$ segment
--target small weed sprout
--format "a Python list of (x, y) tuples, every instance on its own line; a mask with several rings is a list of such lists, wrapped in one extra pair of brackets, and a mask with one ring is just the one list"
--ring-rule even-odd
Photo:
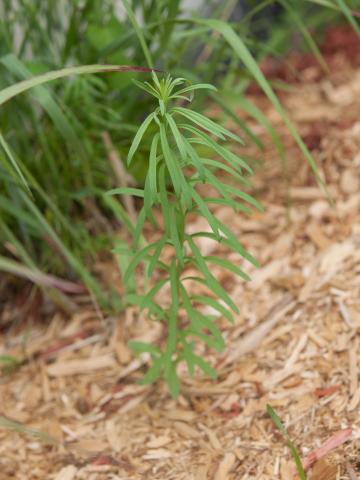
[(304, 468), (302, 464), (300, 455), (296, 447), (292, 441), (287, 431), (280, 418), (275, 411), (270, 405), (267, 405), (267, 413), (275, 425), (282, 434), (287, 443), (296, 466), (297, 471), (301, 480), (306, 480), (307, 477)]

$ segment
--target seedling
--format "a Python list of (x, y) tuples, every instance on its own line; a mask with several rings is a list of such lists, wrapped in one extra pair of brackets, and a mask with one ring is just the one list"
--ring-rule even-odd
[[(159, 79), (153, 71), (152, 82), (136, 83), (144, 91), (156, 98), (158, 105), (145, 119), (137, 131), (128, 154), (128, 165), (132, 162), (143, 142), (151, 143), (147, 170), (144, 188), (119, 188), (112, 190), (107, 194), (135, 195), (143, 200), (143, 205), (139, 213), (132, 244), (132, 258), (122, 278), (127, 292), (127, 302), (147, 311), (149, 318), (163, 322), (167, 327), (167, 339), (165, 348), (140, 342), (131, 342), (132, 347), (138, 354), (146, 352), (151, 355), (152, 365), (143, 379), (142, 383), (151, 383), (163, 376), (175, 398), (181, 389), (176, 366), (184, 361), (191, 376), (197, 366), (206, 374), (215, 379), (217, 373), (211, 365), (195, 352), (196, 341), (200, 341), (220, 352), (224, 349), (225, 343), (222, 334), (215, 321), (216, 315), (206, 315), (200, 306), (208, 306), (232, 322), (234, 313), (238, 312), (237, 306), (211, 271), (211, 265), (221, 266), (245, 280), (250, 279), (240, 266), (243, 259), (257, 266), (256, 261), (242, 245), (234, 233), (213, 214), (209, 207), (213, 204), (221, 204), (233, 209), (235, 214), (251, 213), (251, 206), (261, 211), (262, 207), (253, 197), (228, 183), (214, 173), (215, 169), (224, 173), (224, 177), (235, 179), (240, 184), (249, 185), (248, 176), (253, 173), (248, 163), (225, 146), (225, 142), (230, 140), (241, 145), (242, 141), (238, 136), (201, 114), (177, 104), (191, 101), (196, 90), (205, 89), (214, 91), (215, 87), (208, 84), (190, 84), (184, 79), (167, 77)], [(198, 244), (199, 238), (211, 238), (239, 255), (238, 264), (217, 256), (204, 256)], [(162, 233), (159, 239), (140, 248), (139, 239), (146, 221)], [(187, 232), (187, 222), (190, 214), (203, 217), (209, 225), (209, 231)], [(141, 291), (134, 292), (132, 278), (142, 264), (145, 288)], [(167, 284), (170, 288), (171, 303), (167, 306), (157, 301), (157, 294)], [(199, 283), (208, 294), (191, 293), (188, 281)], [(198, 188), (201, 184), (217, 191), (218, 195), (202, 195)], [(165, 248), (172, 250), (171, 260), (167, 263), (161, 258)], [(162, 214), (162, 225), (158, 225), (154, 210), (160, 210)], [(122, 256), (129, 249), (121, 247), (114, 250)], [(189, 274), (189, 269), (198, 272)]]
[(281, 420), (273, 408), (269, 405), (267, 405), (267, 412), (270, 417), (275, 425), (282, 434), (287, 443), (287, 444), (295, 463), (297, 471), (301, 480), (306, 480), (307, 477), (298, 451)]

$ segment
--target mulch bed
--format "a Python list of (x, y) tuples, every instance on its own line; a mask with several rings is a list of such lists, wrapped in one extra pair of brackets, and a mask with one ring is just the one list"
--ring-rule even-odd
[[(265, 152), (260, 154), (254, 147), (245, 147), (241, 152), (262, 161), (253, 180), (253, 193), (266, 207), (265, 213), (245, 218), (219, 206), (216, 213), (230, 225), (246, 247), (262, 264), (262, 269), (246, 268), (253, 280), (246, 284), (233, 276), (215, 269), (240, 309), (233, 326), (219, 319), (228, 347), (224, 354), (216, 355), (205, 348), (199, 350), (219, 371), (218, 381), (211, 381), (199, 374), (193, 380), (184, 375), (182, 392), (177, 401), (172, 400), (163, 384), (146, 387), (136, 384), (147, 364), (147, 358), (135, 359), (126, 346), (128, 339), (140, 338), (155, 341), (162, 337), (161, 326), (150, 323), (133, 308), (115, 318), (100, 318), (94, 308), (85, 307), (70, 317), (59, 312), (51, 313), (45, 322), (1, 332), (0, 355), (13, 355), (23, 360), (23, 367), (0, 376), (0, 415), (9, 428), (0, 428), (0, 479), (109, 480), (132, 479), (175, 480), (296, 479), (295, 469), (284, 439), (266, 414), (266, 405), (270, 404), (280, 416), (297, 446), (312, 480), (357, 479), (360, 474), (360, 393), (359, 370), (360, 306), (360, 68), (342, 52), (336, 52), (338, 67), (328, 76), (318, 75), (313, 64), (303, 67), (302, 76), (308, 79), (280, 97), (314, 156), (337, 208), (332, 207), (316, 184), (314, 176), (269, 102), (256, 90), (249, 94), (275, 126), (286, 146), (287, 180), (275, 148), (264, 129), (238, 111), (265, 143)], [(204, 254), (215, 253), (217, 245), (207, 240), (199, 244)], [(112, 278), (116, 275), (113, 263), (101, 266)], [(8, 306), (2, 314), (10, 315)]]

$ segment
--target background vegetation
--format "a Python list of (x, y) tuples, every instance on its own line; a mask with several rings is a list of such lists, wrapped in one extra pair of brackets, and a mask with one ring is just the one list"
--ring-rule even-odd
[[(109, 161), (109, 149), (104, 140), (103, 131), (107, 133), (120, 158), (124, 159), (138, 126), (150, 110), (151, 99), (135, 86), (131, 80), (144, 74), (119, 74), (76, 76), (50, 86), (40, 87), (1, 106), (0, 123), (0, 243), (1, 247), (0, 268), (27, 276), (28, 271), (50, 273), (69, 279), (80, 278), (98, 294), (100, 290), (90, 268), (98, 251), (112, 245), (112, 232), (122, 223), (132, 228), (126, 212), (118, 201), (103, 195), (106, 190), (119, 184)], [(184, 11), (184, 1), (98, 0), (43, 2), (4, 0), (1, 5), (0, 36), (0, 89), (31, 76), (67, 66), (101, 63), (125, 64), (155, 67), (195, 82), (208, 82), (216, 84), (219, 93), (212, 92), (212, 99), (220, 104), (225, 114), (237, 119), (231, 109), (236, 100), (260, 119), (262, 114), (243, 102), (242, 94), (257, 71), (242, 49), (243, 44), (258, 62), (266, 55), (283, 56), (289, 48), (310, 47), (323, 63), (315, 42), (330, 21), (342, 21), (357, 2), (327, 1), (244, 1), (240, 12), (238, 2), (206, 2), (206, 8), (197, 12)], [(145, 137), (129, 170), (139, 184), (145, 179), (150, 143)], [(32, 190), (32, 196), (26, 195), (14, 172), (14, 165), (18, 166)], [(207, 105), (204, 92), (197, 92), (192, 109), (202, 111)], [(261, 141), (238, 120), (247, 140), (255, 142), (261, 149)], [(205, 16), (225, 22), (205, 21)]]

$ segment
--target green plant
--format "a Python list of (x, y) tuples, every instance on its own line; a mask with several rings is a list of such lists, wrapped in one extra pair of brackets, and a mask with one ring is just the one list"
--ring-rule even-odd
[(20, 365), (21, 364), (16, 357), (9, 355), (0, 355), (0, 372), (4, 374), (7, 374), (12, 372), (17, 369)]
[[(5, 176), (10, 195), (17, 199), (15, 208), (0, 194), (0, 205), (15, 214), (20, 221), (31, 227), (37, 220), (42, 235), (46, 235), (53, 245), (57, 253), (61, 255), (82, 279), (89, 290), (95, 293), (99, 299), (104, 298), (101, 289), (98, 283), (73, 252), (67, 247), (51, 225), (44, 214), (39, 210), (36, 200), (45, 199), (52, 212), (59, 222), (66, 226), (66, 220), (56, 204), (52, 202), (50, 197), (37, 182), (23, 163), (14, 156), (10, 147), (0, 132), (0, 142), (4, 155), (0, 157), (3, 169), (1, 173)], [(39, 89), (41, 85), (71, 75), (92, 74), (102, 72), (150, 72), (147, 68), (113, 65), (87, 65), (89, 66), (71, 67), (46, 73), (15, 84), (0, 90), (0, 106), (22, 93), (35, 88)], [(0, 229), (12, 243), (18, 255), (28, 267), (0, 256), (0, 269), (34, 280), (40, 286), (62, 290), (66, 290), (73, 285), (40, 272), (23, 246), (7, 226), (5, 221), (0, 219)], [(32, 217), (23, 210), (24, 205), (31, 211)], [(38, 95), (45, 94), (46, 99), (46, 91), (37, 90)], [(61, 118), (61, 113), (55, 108), (55, 112)]]
[(291, 453), (295, 463), (297, 471), (301, 480), (306, 480), (307, 476), (301, 461), (301, 458), (297, 449), (290, 437), (287, 431), (280, 418), (275, 411), (270, 405), (267, 405), (267, 413), (278, 429), (282, 434), (286, 441)]
[[(236, 135), (198, 112), (183, 107), (178, 104), (191, 101), (195, 91), (205, 89), (215, 91), (214, 86), (207, 84), (189, 84), (182, 78), (172, 79), (169, 75), (159, 80), (153, 71), (153, 81), (135, 84), (158, 101), (158, 107), (147, 116), (138, 130), (129, 151), (127, 159), (130, 165), (141, 143), (149, 142), (150, 148), (147, 174), (143, 188), (119, 188), (109, 191), (109, 195), (120, 194), (133, 195), (143, 199), (143, 205), (139, 213), (132, 244), (133, 256), (123, 276), (125, 287), (129, 285), (136, 269), (143, 263), (143, 292), (134, 292), (132, 282), (126, 296), (127, 302), (147, 311), (150, 318), (166, 323), (167, 337), (165, 348), (140, 342), (131, 342), (131, 347), (138, 353), (148, 352), (152, 359), (152, 365), (143, 379), (143, 383), (152, 383), (160, 377), (164, 377), (173, 396), (178, 394), (180, 386), (176, 368), (180, 362), (185, 362), (191, 376), (196, 365), (212, 378), (216, 376), (215, 370), (196, 351), (196, 340), (202, 341), (209, 347), (222, 351), (225, 345), (220, 329), (216, 325), (216, 316), (203, 313), (201, 306), (211, 307), (232, 322), (232, 312), (238, 312), (237, 306), (211, 271), (211, 265), (219, 265), (246, 280), (250, 279), (240, 267), (219, 256), (203, 256), (197, 242), (200, 237), (211, 238), (236, 253), (243, 259), (256, 265), (256, 260), (248, 253), (228, 227), (213, 214), (209, 206), (213, 204), (221, 204), (233, 209), (235, 214), (250, 213), (250, 206), (262, 211), (260, 204), (252, 197), (229, 182), (229, 178), (245, 185), (249, 185), (248, 176), (253, 173), (248, 163), (222, 144), (229, 140), (242, 144), (242, 140)], [(139, 237), (147, 220), (156, 229), (163, 228), (160, 238), (139, 248)], [(191, 234), (187, 233), (186, 226), (190, 215), (204, 217), (211, 231), (198, 231)], [(167, 285), (170, 290), (170, 303), (165, 304), (156, 300), (157, 293)], [(187, 286), (189, 281), (200, 284), (200, 290), (208, 293), (193, 294)], [(204, 195), (198, 190), (202, 184), (218, 194)], [(160, 210), (162, 214), (162, 225), (155, 219), (154, 210)], [(165, 248), (171, 259), (167, 262), (162, 258)], [(119, 254), (126, 254), (127, 248), (114, 249)], [(215, 170), (222, 171), (225, 181), (216, 174)], [(151, 277), (155, 278), (149, 287)], [(151, 128), (151, 136), (146, 134)]]

